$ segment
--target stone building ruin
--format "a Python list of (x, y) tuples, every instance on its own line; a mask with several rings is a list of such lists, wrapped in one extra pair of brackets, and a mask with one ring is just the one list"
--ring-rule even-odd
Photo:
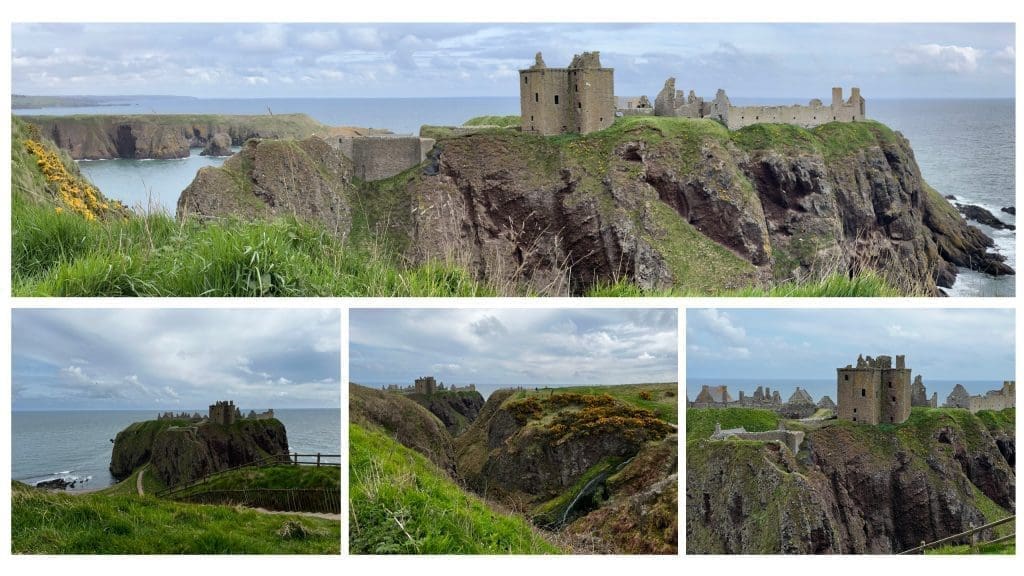
[(433, 376), (426, 376), (415, 379), (415, 392), (420, 394), (433, 395), (437, 390), (437, 382)]
[(232, 424), (237, 420), (241, 418), (240, 410), (234, 405), (233, 401), (218, 401), (214, 404), (209, 406), (209, 421), (218, 425), (228, 426)]
[(610, 127), (614, 120), (616, 111), (616, 102), (614, 94), (614, 71), (610, 68), (603, 68), (600, 63), (599, 52), (584, 52), (575, 56), (567, 68), (548, 68), (544, 61), (540, 51), (535, 55), (535, 62), (530, 68), (519, 71), (520, 81), (521, 131), (549, 135), (568, 133), (584, 134)]
[(784, 423), (780, 421), (777, 430), (760, 432), (749, 432), (743, 427), (722, 430), (720, 423), (716, 423), (714, 433), (709, 437), (713, 440), (726, 440), (733, 438), (766, 442), (777, 442), (786, 447), (794, 454), (798, 453), (805, 436), (803, 431), (786, 430)]
[(911, 370), (905, 366), (905, 356), (897, 354), (894, 367), (891, 357), (882, 355), (876, 358), (859, 356), (856, 366), (850, 365), (837, 369), (837, 416), (841, 419), (876, 425), (880, 423), (900, 424), (909, 418), (911, 406)]
[(1001, 389), (988, 391), (983, 395), (970, 395), (961, 384), (956, 384), (944, 403), (942, 407), (966, 409), (973, 413), (983, 410), (999, 410), (1015, 407), (1015, 381), (1004, 381)]
[(930, 400), (927, 395), (927, 391), (922, 379), (922, 375), (917, 375), (914, 379), (911, 389), (911, 407), (922, 407), (937, 408), (937, 393), (933, 393)]
[(367, 135), (345, 136), (338, 137), (335, 145), (341, 153), (353, 163), (353, 173), (355, 177), (367, 182), (385, 179), (396, 175), (423, 162), (436, 143), (433, 139), (409, 135), (387, 134), (371, 134)]

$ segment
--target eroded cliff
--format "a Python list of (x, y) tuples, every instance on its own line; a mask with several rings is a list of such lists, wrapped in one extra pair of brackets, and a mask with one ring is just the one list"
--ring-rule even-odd
[(872, 426), (840, 421), (808, 431), (804, 445), (797, 455), (771, 442), (694, 440), (688, 443), (686, 490), (687, 553), (894, 553), (1004, 517), (1015, 510), (1014, 410), (975, 416), (964, 410), (915, 408), (905, 424)]

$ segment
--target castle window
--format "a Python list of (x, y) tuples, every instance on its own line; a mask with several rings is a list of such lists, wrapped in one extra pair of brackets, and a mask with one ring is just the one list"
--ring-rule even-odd
[(759, 120), (759, 116), (755, 116), (755, 120)]
[(853, 413), (856, 414), (857, 412), (857, 408), (853, 408)]
[(578, 84), (574, 85), (574, 91), (577, 92), (578, 92)]
[(524, 84), (528, 84), (528, 76), (524, 76)]
[(581, 109), (582, 107), (582, 103), (580, 102), (578, 102), (578, 108)]
[(892, 383), (890, 380), (888, 383), (888, 388), (892, 388)]
[(893, 423), (894, 423), (894, 417), (892, 416), (890, 416), (890, 422)]
[(855, 422), (857, 421), (857, 417), (855, 415), (852, 420)]
[(532, 114), (530, 118), (531, 122), (535, 121), (534, 120), (534, 116)]
[(559, 104), (559, 95), (554, 95), (554, 102), (556, 105)]
[(813, 119), (816, 120), (816, 116), (814, 116)]
[(849, 381), (849, 376), (848, 374), (844, 374), (844, 381)]
[(601, 122), (603, 122), (603, 117), (600, 117), (599, 120)]
[(837, 118), (835, 115), (833, 118), (834, 121), (838, 119)]
[(861, 393), (862, 397), (866, 397), (866, 389), (862, 388)]
[(535, 93), (535, 102), (539, 102), (539, 93)]

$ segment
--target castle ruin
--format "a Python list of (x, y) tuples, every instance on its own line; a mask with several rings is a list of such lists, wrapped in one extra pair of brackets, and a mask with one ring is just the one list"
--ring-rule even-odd
[(999, 410), (1015, 407), (1015, 381), (1004, 381), (1001, 389), (988, 391), (983, 395), (970, 395), (961, 384), (956, 384), (942, 406), (948, 408), (959, 408), (966, 409), (973, 413), (983, 410)]
[(218, 401), (214, 404), (209, 406), (209, 421), (213, 423), (228, 426), (232, 424), (237, 420), (241, 418), (240, 410), (234, 405), (233, 401)]
[(434, 394), (437, 390), (437, 382), (433, 376), (424, 376), (416, 379), (414, 384), (416, 393), (430, 395)]
[(383, 134), (371, 134), (367, 135), (343, 136), (337, 138), (336, 146), (343, 155), (353, 162), (353, 172), (355, 177), (367, 182), (385, 179), (398, 174), (424, 161), (435, 144), (435, 140), (411, 135)]
[(600, 63), (599, 52), (585, 52), (575, 56), (567, 68), (548, 68), (539, 51), (531, 68), (520, 70), (521, 131), (550, 135), (574, 132), (584, 134), (610, 127), (614, 120), (616, 111), (616, 102), (614, 94), (614, 71), (610, 68), (603, 68)]
[(905, 356), (897, 354), (894, 367), (890, 356), (883, 356), (875, 358), (859, 356), (856, 366), (850, 365), (837, 369), (837, 416), (841, 419), (870, 424), (888, 423), (897, 424), (906, 421), (910, 414), (911, 404), (911, 370), (905, 366)]
[(937, 393), (933, 393), (932, 397), (929, 399), (927, 395), (927, 391), (922, 379), (922, 375), (916, 375), (911, 388), (911, 407), (922, 407), (937, 408)]

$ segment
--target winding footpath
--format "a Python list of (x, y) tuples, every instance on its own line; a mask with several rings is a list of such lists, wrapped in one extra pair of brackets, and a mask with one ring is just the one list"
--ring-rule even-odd
[(146, 471), (147, 467), (145, 465), (139, 472), (136, 483), (137, 491), (139, 496), (144, 496), (143, 477)]

